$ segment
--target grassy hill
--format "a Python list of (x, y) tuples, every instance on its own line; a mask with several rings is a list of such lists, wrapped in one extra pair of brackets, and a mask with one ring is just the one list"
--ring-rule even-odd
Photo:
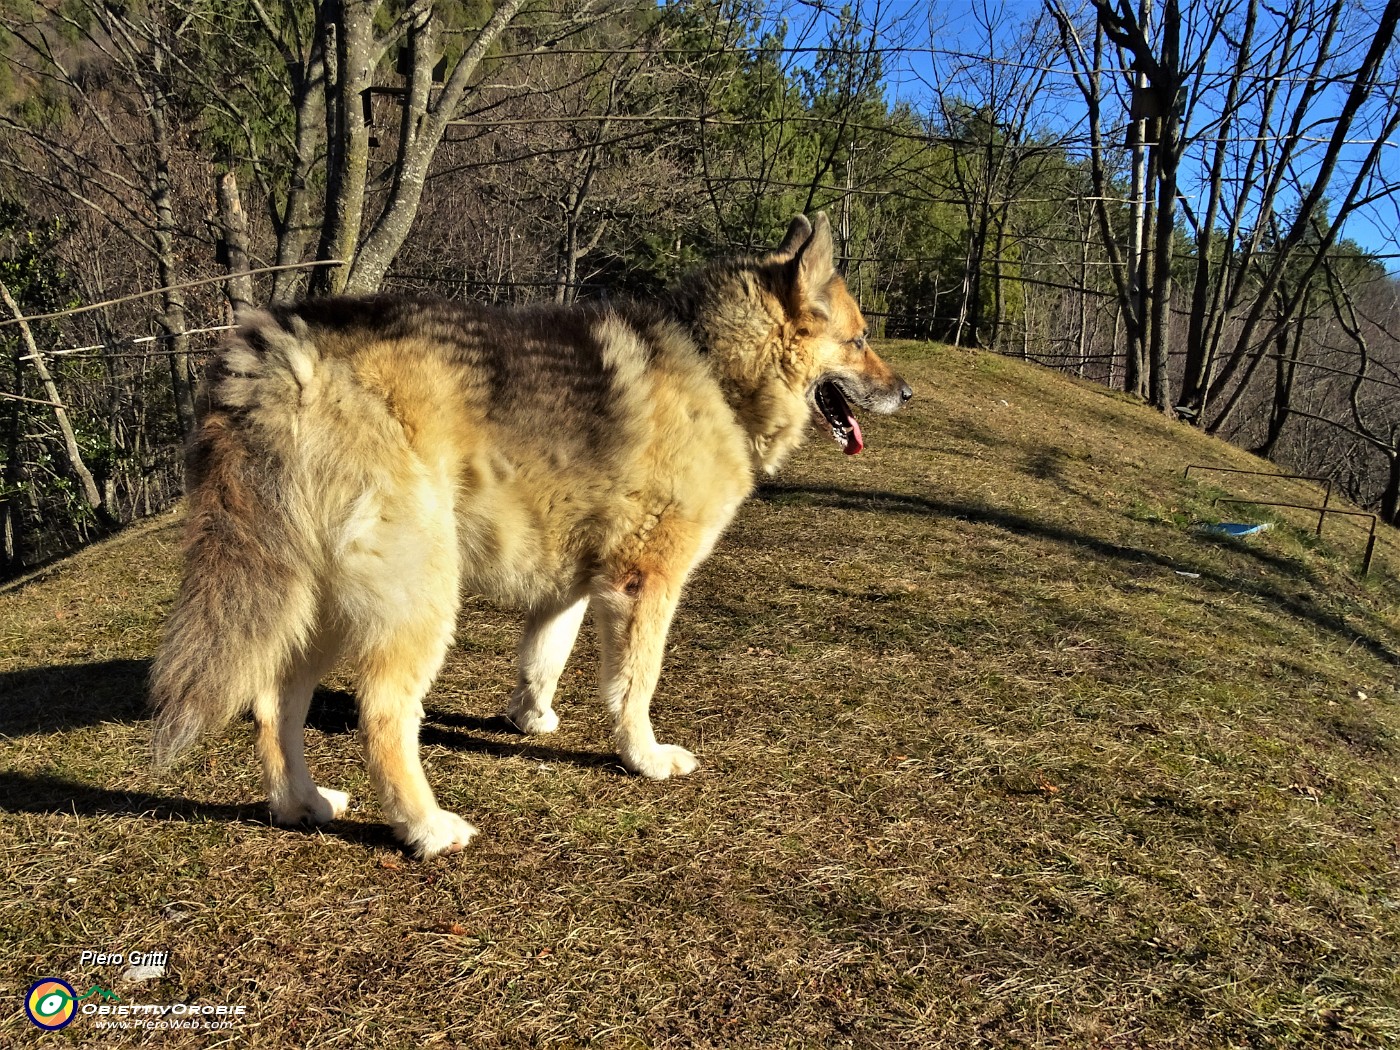
[[(1308, 514), (1211, 506), (1216, 495), (1313, 502), (1313, 487), (1226, 474), (1182, 475), (1189, 462), (1265, 470), (1268, 465), (1105, 392), (1004, 358), (901, 343), (886, 349), (918, 389), (906, 415), (866, 421), (867, 453), (849, 459), (818, 438), (745, 509), (682, 603), (654, 711), (660, 737), (694, 748), (703, 764), (694, 777), (658, 784), (625, 775), (609, 755), (587, 633), (561, 687), (559, 734), (525, 742), (496, 719), (512, 683), (516, 618), (470, 599), (451, 661), (427, 702), (424, 759), (442, 802), (476, 821), (484, 833), (466, 854), (421, 864), (403, 855), (381, 823), (353, 737), (353, 703), (341, 680), (317, 694), (307, 752), (318, 780), (355, 796), (349, 819), (316, 833), (267, 827), (247, 723), (212, 742), (187, 768), (157, 777), (146, 765), (142, 680), (177, 579), (177, 522), (157, 519), (0, 593), (0, 910), (0, 1043), (23, 1046), (40, 1036), (19, 1010), (28, 985), (47, 975), (117, 990), (128, 1003), (246, 1005), (229, 1045), (314, 1047), (440, 1045), (1070, 1047), (1396, 1046), (1400, 1041), (1400, 545), (1385, 529), (1370, 578), (1355, 574), (1365, 535), (1354, 519), (1330, 521), (1320, 541)], [(171, 952), (165, 978), (133, 987), (117, 980), (124, 966), (79, 964), (82, 950)], [(1250, 542), (1207, 539), (1194, 526), (1223, 518), (1276, 523)], [(81, 1016), (50, 1044), (136, 1042)]]

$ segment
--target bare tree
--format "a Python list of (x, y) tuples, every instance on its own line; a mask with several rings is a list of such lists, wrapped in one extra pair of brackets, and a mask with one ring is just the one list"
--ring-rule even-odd
[[(1135, 291), (1129, 263), (1110, 241), (1111, 223), (1101, 222), (1132, 343), (1140, 334), (1147, 349), (1150, 400), (1165, 411), (1178, 404), (1183, 414), (1214, 431), (1226, 423), (1266, 355), (1297, 317), (1342, 226), (1357, 208), (1393, 191), (1377, 179), (1384, 142), (1400, 124), (1395, 83), (1387, 62), (1400, 12), (1398, 0), (1388, 0), (1360, 32), (1356, 25), (1357, 10), (1345, 0), (1307, 0), (1277, 8), (1252, 0), (1180, 8), (1179, 0), (1165, 0), (1155, 19), (1146, 1), (1136, 12), (1126, 0), (1092, 0), (1096, 25), (1126, 56), (1120, 81), (1128, 103), (1119, 109), (1133, 127), (1147, 118), (1153, 230), (1145, 308)], [(1168, 381), (1177, 205), (1195, 234), (1193, 276), (1181, 397), (1172, 399)], [(1047, 0), (1090, 113), (1091, 149), (1096, 158), (1112, 148), (1104, 139), (1100, 50), (1083, 45), (1084, 34), (1058, 0)], [(1205, 205), (1197, 212), (1182, 195), (1179, 176), (1189, 150), (1199, 143), (1208, 159), (1196, 168)], [(1095, 161), (1096, 172), (1111, 168), (1105, 159)]]
[[(1143, 247), (1146, 224), (1145, 205), (1146, 174), (1144, 145), (1146, 134), (1142, 119), (1130, 122), (1129, 148), (1132, 154), (1132, 208), (1128, 229), (1130, 240), (1126, 247), (1113, 205), (1117, 199), (1114, 176), (1116, 151), (1108, 137), (1106, 110), (1114, 105), (1113, 86), (1103, 77), (1108, 42), (1104, 25), (1097, 18), (1089, 28), (1080, 25), (1057, 0), (1045, 0), (1059, 31), (1061, 42), (1074, 81), (1084, 98), (1092, 201), (1102, 247), (1116, 291), (1119, 306), (1118, 319), (1125, 333), (1124, 391), (1137, 396), (1147, 395), (1148, 308), (1144, 292), (1146, 256)], [(1130, 88), (1142, 89), (1141, 74), (1133, 73)], [(1144, 3), (1141, 19), (1144, 23), (1149, 9)]]
[[(980, 4), (972, 11), (988, 58), (951, 55), (948, 69), (935, 70), (934, 85), (947, 144), (952, 184), (938, 189), (961, 200), (965, 219), (965, 257), (961, 300), (953, 342), (975, 346), (997, 346), (1005, 313), (1005, 276), (1012, 209), (1036, 181), (1040, 159), (1056, 149), (1051, 141), (1034, 139), (1032, 126), (1050, 69), (1040, 16), (1019, 25), (1011, 24), (1004, 8)], [(990, 272), (993, 316), (989, 325), (983, 317), (983, 283)]]
[[(466, 45), (439, 89), (433, 89), (433, 71), (444, 55), (442, 16), (429, 0), (416, 0), (381, 33), (376, 30), (376, 19), (393, 11), (383, 0), (337, 0), (324, 6), (319, 28), (328, 65), (325, 87), (328, 134), (327, 220), (322, 230), (320, 258), (347, 260), (343, 268), (321, 271), (324, 290), (352, 292), (376, 291), (407, 236), (417, 212), (430, 165), (444, 133), (471, 89), (483, 58), (523, 6), (525, 0), (501, 0), (481, 28), (465, 33)], [(370, 132), (365, 112), (372, 107), (373, 76), (389, 49), (402, 39), (408, 55), (405, 83), (397, 92), (401, 113), (394, 158), (378, 178), (388, 186), (378, 213), (365, 214), (369, 201)]]
[(183, 277), (178, 245), (181, 234), (176, 192), (171, 175), (176, 133), (172, 126), (174, 67), (180, 64), (177, 52), (185, 45), (177, 12), (162, 1), (138, 8), (84, 1), (37, 15), (28, 21), (6, 20), (27, 74), (40, 83), (54, 84), (74, 111), (74, 121), (49, 120), (25, 123), (10, 114), (0, 114), (0, 126), (11, 134), (11, 148), (0, 156), (0, 164), (112, 224), (112, 231), (152, 261), (159, 284), (165, 288), (159, 320), (171, 343), (170, 376), (176, 412), (184, 430), (193, 422), (193, 382), (188, 356), (186, 300), (176, 286)]
[[(1126, 0), (1091, 0), (1095, 14), (1095, 41), (1092, 56), (1084, 49), (1081, 32), (1059, 0), (1048, 0), (1075, 76), (1091, 110), (1090, 121), (1101, 122), (1104, 96), (1099, 78), (1102, 33), (1124, 55), (1120, 88), (1127, 98), (1128, 145), (1132, 158), (1130, 245), (1126, 260), (1117, 246), (1110, 252), (1134, 351), (1146, 364), (1145, 393), (1151, 404), (1167, 413), (1174, 411), (1167, 366), (1171, 353), (1173, 274), (1180, 171), (1194, 110), (1207, 80), (1208, 59), (1236, 5), (1230, 2), (1213, 5), (1192, 5), (1184, 15), (1178, 0), (1164, 0), (1158, 13), (1149, 0), (1142, 0), (1136, 11)], [(1100, 154), (1107, 148), (1101, 126), (1091, 129), (1093, 153)], [(1106, 237), (1112, 237), (1112, 223), (1101, 222)], [(1099, 177), (1095, 191), (1107, 191), (1106, 181)], [(1101, 172), (1108, 166), (1100, 158), (1095, 167)]]
[(27, 355), (39, 377), (61, 435), (68, 470), (78, 485), (85, 503), (102, 530), (110, 529), (115, 523), (105, 504), (101, 493), (82, 456), (68, 411), (44, 359), (36, 343), (27, 319), (6, 285), (0, 281), (0, 298), (8, 309), (19, 329)]
[[(1325, 267), (1330, 301), (1334, 307), (1336, 320), (1355, 352), (1354, 370), (1346, 392), (1346, 405), (1343, 413), (1323, 414), (1294, 407), (1291, 412), (1338, 429), (1379, 454), (1387, 465), (1378, 502), (1379, 517), (1390, 525), (1400, 525), (1400, 412), (1396, 412), (1397, 366), (1400, 362), (1400, 340), (1382, 326), (1364, 318), (1353, 293), (1338, 276), (1335, 268), (1328, 263)], [(1385, 281), (1390, 300), (1390, 319), (1400, 317), (1396, 308), (1394, 283)], [(1389, 364), (1378, 355), (1374, 340), (1378, 335), (1384, 342), (1390, 359)]]
[[(1250, 300), (1228, 353), (1217, 355), (1206, 346), (1189, 346), (1188, 374), (1196, 377), (1191, 406), (1199, 419), (1214, 402), (1221, 402), (1207, 426), (1213, 433), (1227, 422), (1279, 330), (1289, 324), (1303, 306), (1347, 220), (1361, 205), (1395, 192), (1378, 168), (1388, 139), (1400, 128), (1400, 86), (1392, 79), (1387, 60), (1400, 19), (1400, 0), (1388, 0), (1377, 18), (1375, 32), (1363, 50), (1338, 35), (1343, 19), (1353, 11), (1343, 0), (1330, 0), (1313, 11), (1316, 21), (1298, 28), (1311, 52), (1308, 74), (1283, 127), (1260, 121), (1256, 138), (1276, 147), (1259, 162), (1261, 191), (1248, 263), (1258, 267), (1259, 276), (1251, 283)], [(1295, 200), (1278, 237), (1260, 253), (1256, 247), (1286, 199)], [(1290, 295), (1270, 320), (1269, 304), (1288, 274), (1295, 274)], [(1201, 327), (1204, 332), (1222, 326), (1221, 318), (1207, 318)], [(1246, 199), (1235, 206), (1236, 214), (1255, 203)], [(1355, 132), (1364, 129), (1364, 143), (1351, 141)], [(1365, 147), (1359, 158), (1349, 159), (1356, 145)], [(1245, 287), (1242, 278), (1233, 276), (1237, 288)], [(1214, 280), (1231, 279), (1227, 273), (1212, 276)]]

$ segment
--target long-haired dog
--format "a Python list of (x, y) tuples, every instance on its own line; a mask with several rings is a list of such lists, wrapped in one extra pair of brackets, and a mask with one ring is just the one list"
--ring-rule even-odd
[(813, 222), (798, 216), (773, 252), (706, 265), (654, 302), (508, 308), (389, 297), (311, 301), (252, 314), (214, 361), (201, 396), (201, 418), (189, 449), (185, 574), (151, 677), (157, 756), (165, 761), (251, 706), (272, 816), (282, 823), (331, 821), (345, 810), (346, 795), (314, 784), (304, 759), (304, 725), (313, 688), (334, 663), (346, 660), (357, 677), (360, 728), (368, 769), (386, 817), (401, 840), (424, 857), (464, 847), (476, 830), (438, 805), (418, 759), (422, 703), (451, 642), (464, 589), (525, 610), (518, 680), (506, 713), (524, 733), (548, 733), (559, 724), (550, 702), (586, 610), (593, 609), (601, 651), (601, 688), (618, 754), (628, 769), (654, 779), (690, 773), (697, 763), (690, 751), (656, 741), (648, 714), (670, 623), (688, 575), (707, 555), (762, 471), (771, 473), (817, 422), (850, 454), (864, 443), (851, 406), (888, 414), (913, 394), (866, 343), (866, 322), (834, 266), (830, 225), (820, 214)]

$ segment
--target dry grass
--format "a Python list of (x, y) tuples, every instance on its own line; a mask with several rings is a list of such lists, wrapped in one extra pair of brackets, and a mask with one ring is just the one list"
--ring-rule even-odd
[[(0, 1041), (19, 1046), (39, 1037), (17, 1009), (26, 987), (43, 975), (111, 987), (119, 969), (78, 965), (82, 949), (171, 951), (165, 979), (122, 992), (130, 1002), (245, 1003), (248, 1019), (200, 1043), (278, 1047), (449, 1045), (1063, 1047), (1385, 1046), (1400, 1042), (1400, 594), (1396, 537), (1387, 530), (1370, 580), (1357, 580), (1361, 529), (1339, 521), (1318, 542), (1305, 515), (1286, 511), (1269, 534), (1248, 543), (1205, 540), (1192, 529), (1222, 492), (1263, 500), (1309, 495), (1309, 486), (1219, 475), (1182, 480), (1186, 462), (1264, 465), (1102, 391), (1003, 359), (908, 344), (888, 348), (920, 391), (906, 416), (869, 423), (870, 451), (849, 461), (818, 440), (744, 511), (682, 605), (655, 711), (660, 735), (696, 749), (704, 765), (693, 778), (657, 785), (624, 775), (607, 753), (586, 636), (562, 692), (563, 730), (543, 742), (523, 742), (494, 719), (511, 684), (515, 618), (469, 602), (458, 648), (430, 699), (424, 756), (444, 803), (476, 819), (484, 834), (466, 855), (421, 864), (404, 857), (381, 824), (352, 740), (353, 702), (335, 682), (319, 696), (307, 745), (318, 778), (357, 797), (350, 819), (316, 834), (267, 827), (246, 724), (211, 744), (192, 768), (158, 779), (144, 763), (143, 677), (176, 576), (175, 524), (157, 520), (0, 594), (0, 995), (14, 1007), (0, 1019)], [(52, 1042), (136, 1042), (79, 1019)]]

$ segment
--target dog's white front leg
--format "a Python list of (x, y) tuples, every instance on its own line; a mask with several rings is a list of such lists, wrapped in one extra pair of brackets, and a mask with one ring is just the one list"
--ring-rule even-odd
[(602, 660), (600, 692), (613, 722), (613, 737), (620, 759), (629, 770), (655, 780), (691, 773), (697, 766), (695, 755), (680, 746), (659, 744), (655, 739), (649, 713), (650, 703), (660, 672), (668, 630), (679, 597), (681, 582), (635, 569), (624, 573), (621, 579), (608, 581), (595, 589), (595, 606)]

